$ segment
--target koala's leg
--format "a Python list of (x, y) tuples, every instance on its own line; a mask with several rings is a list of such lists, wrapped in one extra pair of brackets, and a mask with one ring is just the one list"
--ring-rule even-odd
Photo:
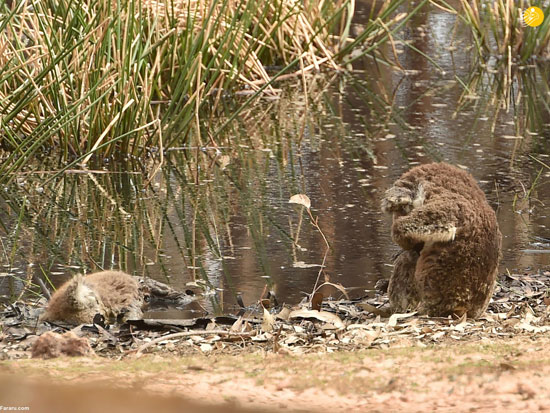
[(473, 291), (471, 279), (468, 269), (469, 262), (463, 259), (462, 253), (466, 240), (458, 240), (453, 243), (437, 243), (423, 248), (418, 259), (415, 276), (415, 284), (421, 304), (419, 312), (434, 316), (462, 315), (470, 310)]
[(390, 302), (390, 306), (393, 312), (404, 312), (409, 309), (413, 309), (418, 305), (419, 297), (415, 284), (415, 273), (417, 261), (419, 257), (418, 251), (410, 250), (403, 250), (396, 259), (394, 263), (394, 270), (389, 282), (388, 291)]
[(398, 216), (394, 215), (392, 230), (392, 237), (396, 243), (405, 249), (413, 249), (425, 243), (444, 242), (454, 241), (457, 229), (457, 214), (459, 206), (454, 202), (434, 200), (418, 208), (413, 209), (408, 215)]
[(454, 315), (461, 316), (466, 313), (468, 317), (477, 318), (486, 310), (492, 295), (498, 270), (496, 257), (488, 260), (486, 255), (490, 253), (490, 249), (484, 243), (474, 239), (461, 237), (450, 243), (437, 243), (424, 247), (417, 262), (415, 277), (415, 283), (422, 305), (418, 310), (433, 316), (443, 316)]

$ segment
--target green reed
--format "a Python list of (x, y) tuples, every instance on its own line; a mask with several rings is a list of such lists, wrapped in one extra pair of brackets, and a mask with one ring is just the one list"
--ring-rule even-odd
[[(492, 1), (480, 0), (461, 0), (462, 9), (461, 16), (471, 30), (476, 49), (479, 55), (485, 60), (491, 57), (508, 62), (507, 64), (524, 63), (536, 57), (546, 58), (550, 57), (550, 6), (539, 0), (530, 1), (496, 0)], [(531, 6), (537, 6), (542, 9), (546, 17), (541, 25), (537, 27), (526, 26), (522, 18), (522, 11)]]
[[(400, 20), (395, 15), (396, 9), (405, 0), (386, 0), (358, 38), (353, 40), (349, 35), (354, 10), (349, 1), (324, 2), (279, 0), (114, 0), (35, 2), (20, 0), (0, 5), (0, 157), (0, 180), (13, 179), (13, 172), (32, 167), (35, 159), (50, 156), (52, 150), (61, 161), (83, 166), (93, 161), (93, 153), (101, 157), (144, 158), (152, 147), (164, 149), (189, 143), (206, 144), (219, 136), (211, 130), (220, 120), (219, 104), (230, 93), (241, 90), (253, 95), (278, 94), (272, 80), (316, 71), (340, 69), (340, 62), (357, 47), (367, 44), (379, 45), (391, 35), (387, 32)], [(267, 70), (270, 66), (282, 69), (276, 77)], [(374, 54), (376, 46), (368, 50)]]

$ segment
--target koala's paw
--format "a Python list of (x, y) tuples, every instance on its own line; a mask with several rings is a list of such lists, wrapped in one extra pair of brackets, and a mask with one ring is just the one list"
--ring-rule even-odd
[(412, 224), (408, 225), (405, 231), (409, 237), (419, 242), (447, 242), (455, 240), (457, 229), (453, 223), (435, 223), (422, 226), (417, 226)]
[(382, 211), (387, 213), (392, 212), (401, 212), (408, 213), (413, 209), (414, 195), (412, 190), (402, 187), (394, 186), (387, 190), (384, 197), (382, 201)]

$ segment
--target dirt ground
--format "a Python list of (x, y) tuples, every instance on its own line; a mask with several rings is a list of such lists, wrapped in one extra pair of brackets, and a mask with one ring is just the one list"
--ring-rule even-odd
[(550, 337), (547, 333), (533, 336), (524, 335), (509, 339), (437, 345), (420, 347), (404, 342), (402, 347), (298, 355), (278, 354), (264, 351), (237, 355), (198, 354), (181, 357), (151, 354), (115, 360), (97, 357), (83, 358), (61, 358), (49, 360), (23, 359), (0, 362), (0, 406), (29, 407), (32, 412), (69, 411), (180, 411), (184, 406), (186, 411), (300, 411), (437, 412), (550, 411)]

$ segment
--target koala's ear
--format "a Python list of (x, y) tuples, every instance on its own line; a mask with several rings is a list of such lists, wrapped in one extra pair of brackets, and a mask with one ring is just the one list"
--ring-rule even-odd
[(390, 208), (390, 204), (386, 196), (382, 200), (381, 204), (381, 208), (382, 212), (386, 213), (390, 213), (391, 212)]

